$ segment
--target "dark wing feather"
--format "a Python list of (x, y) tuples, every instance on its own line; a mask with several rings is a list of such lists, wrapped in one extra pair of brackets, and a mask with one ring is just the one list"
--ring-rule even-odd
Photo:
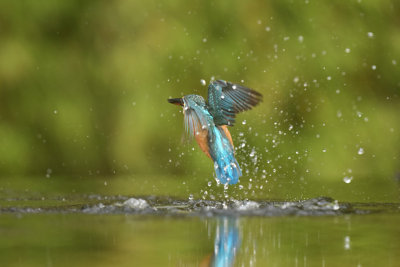
[(262, 95), (256, 91), (241, 85), (235, 84), (221, 80), (218, 80), (211, 83), (208, 88), (208, 104), (210, 112), (214, 119), (215, 125), (233, 125), (235, 122), (235, 118), (236, 114), (250, 109), (258, 104), (262, 99)]

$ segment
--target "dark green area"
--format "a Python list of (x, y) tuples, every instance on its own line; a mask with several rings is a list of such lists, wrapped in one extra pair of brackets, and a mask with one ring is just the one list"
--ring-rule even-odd
[[(400, 75), (400, 6), (398, 1), (230, 1), (176, 1), (4, 1), (0, 2), (0, 175), (6, 177), (25, 176), (29, 177), (64, 176), (112, 181), (114, 174), (137, 178), (137, 184), (150, 183), (159, 191), (149, 177), (162, 177), (168, 192), (174, 191), (178, 195), (205, 190), (213, 174), (212, 164), (193, 143), (182, 142), (183, 118), (179, 108), (168, 104), (166, 98), (194, 93), (206, 96), (206, 87), (201, 85), (200, 78), (209, 81), (211, 77), (242, 83), (264, 94), (264, 102), (253, 110), (239, 115), (237, 125), (230, 129), (237, 148), (237, 156), (245, 175), (240, 179), (249, 192), (245, 197), (253, 195), (269, 197), (272, 190), (281, 198), (292, 198), (307, 190), (304, 194), (318, 196), (330, 188), (353, 192), (362, 202), (371, 199), (384, 201), (398, 195), (400, 138)], [(176, 189), (176, 184), (190, 184), (189, 188)], [(32, 183), (43, 182), (40, 178), (28, 178)], [(352, 178), (350, 185), (342, 182), (345, 177)]]

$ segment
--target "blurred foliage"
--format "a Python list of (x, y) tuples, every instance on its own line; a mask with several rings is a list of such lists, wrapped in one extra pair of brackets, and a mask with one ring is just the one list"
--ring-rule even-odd
[(192, 93), (206, 95), (207, 88), (201, 85), (200, 80), (221, 79), (242, 83), (263, 93), (265, 101), (252, 111), (239, 115), (238, 123), (231, 131), (238, 150), (238, 159), (246, 174), (243, 178), (272, 181), (281, 178), (293, 183), (327, 179), (342, 182), (343, 177), (374, 177), (376, 184), (383, 179), (392, 181), (399, 170), (400, 124), (399, 108), (400, 72), (400, 5), (398, 1), (307, 1), (193, 1), (189, 4), (182, 1), (22, 1), (0, 1), (0, 174), (5, 175), (102, 175), (119, 174), (193, 176), (206, 184), (213, 172), (212, 165), (194, 144), (182, 142), (183, 118), (179, 109), (167, 103), (166, 99)]

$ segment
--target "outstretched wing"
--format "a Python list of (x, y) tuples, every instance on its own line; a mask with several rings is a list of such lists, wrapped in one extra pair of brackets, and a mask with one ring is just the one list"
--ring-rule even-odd
[(245, 87), (241, 85), (235, 84), (221, 80), (218, 80), (211, 83), (208, 88), (208, 102), (209, 110), (214, 119), (215, 125), (233, 125), (235, 122), (235, 118), (236, 114), (250, 109), (258, 104), (262, 99), (262, 95), (259, 93), (249, 88)]

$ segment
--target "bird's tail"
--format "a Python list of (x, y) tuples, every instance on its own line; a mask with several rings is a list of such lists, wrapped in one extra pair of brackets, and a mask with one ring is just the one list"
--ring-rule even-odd
[(232, 154), (228, 155), (215, 161), (214, 162), (214, 166), (217, 177), (220, 183), (225, 184), (235, 184), (237, 183), (240, 176), (242, 175), (241, 170), (237, 161), (232, 152)]
[(242, 174), (240, 167), (237, 161), (234, 156), (234, 150), (232, 145), (222, 129), (216, 129), (215, 134), (216, 132), (216, 137), (214, 141), (216, 142), (215, 146), (217, 151), (213, 156), (214, 166), (217, 177), (220, 183), (225, 184), (236, 184), (239, 178)]

